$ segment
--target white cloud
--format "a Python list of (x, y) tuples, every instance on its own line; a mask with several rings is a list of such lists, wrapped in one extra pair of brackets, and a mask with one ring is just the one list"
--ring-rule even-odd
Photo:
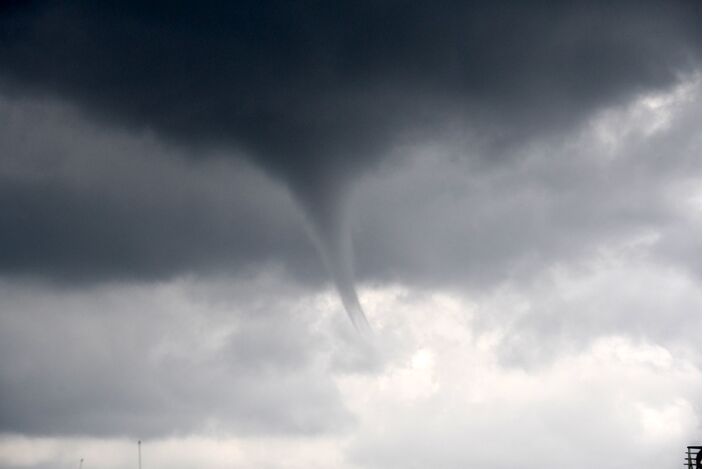
[[(30, 347), (30, 334), (17, 328), (44, 304), (62, 312), (63, 325), (51, 321), (52, 333), (94, 325), (106, 321), (113, 326), (100, 332), (99, 352), (127, 335), (117, 324), (139, 324), (147, 341), (131, 339), (131, 346), (159, 359), (149, 360), (147, 371), (155, 374), (148, 384), (163, 390), (160, 399), (175, 399), (184, 391), (191, 404), (203, 403), (216, 414), (231, 399), (245, 399), (242, 409), (226, 418), (237, 420), (248, 407), (276, 429), (276, 419), (295, 418), (296, 409), (307, 401), (290, 400), (292, 392), (313, 397), (328, 379), (350, 419), (337, 428), (336, 407), (313, 401), (328, 429), (314, 434), (291, 432), (273, 436), (265, 431), (242, 432), (242, 425), (227, 426), (224, 413), (217, 424), (197, 423), (182, 435), (155, 435), (144, 443), (144, 463), (153, 468), (304, 468), (486, 467), (549, 467), (567, 462), (574, 468), (621, 467), (627, 462), (654, 469), (678, 460), (683, 446), (697, 436), (700, 426), (698, 415), (701, 374), (697, 363), (676, 347), (608, 326), (612, 313), (594, 318), (595, 324), (580, 342), (535, 332), (535, 339), (555, 352), (526, 368), (505, 362), (506, 348), (515, 348), (515, 335), (535, 327), (529, 320), (520, 329), (513, 326), (556, 300), (544, 287), (508, 290), (502, 286), (481, 296), (454, 291), (412, 289), (402, 284), (362, 288), (361, 295), (375, 332), (370, 343), (355, 336), (333, 292), (296, 290), (286, 286), (285, 277), (267, 276), (246, 283), (217, 280), (182, 279), (149, 287), (112, 287), (93, 298), (62, 292), (40, 299), (34, 289), (3, 295), (3, 310), (13, 309), (13, 326), (4, 319), (3, 332), (19, 334), (14, 343)], [(96, 468), (116, 468), (134, 464), (135, 443), (121, 438), (32, 437), (7, 434), (0, 441), (0, 467), (73, 467), (80, 456)], [(598, 269), (559, 272), (565, 305), (597, 301), (605, 289), (600, 279), (612, 267), (601, 262)], [(239, 373), (251, 374), (251, 394), (215, 369), (235, 370), (233, 363), (254, 358), (257, 368), (239, 368)], [(47, 367), (62, 366), (67, 353), (40, 357), (25, 369), (41, 374)], [(184, 386), (183, 381), (203, 381), (226, 390), (227, 399), (213, 399), (208, 389)], [(95, 334), (79, 333), (69, 338), (81, 352), (88, 350)], [(588, 312), (567, 308), (563, 313), (567, 322), (574, 318), (577, 327), (589, 321)], [(98, 380), (122, 379), (113, 369), (85, 368)], [(80, 312), (92, 304), (103, 304), (100, 322)], [(303, 373), (307, 380), (297, 390), (287, 387), (292, 373)], [(106, 421), (120, 417), (94, 395)], [(162, 368), (170, 359), (180, 363), (178, 375), (164, 374)], [(279, 390), (267, 386), (267, 369), (276, 372)], [(250, 296), (254, 285), (273, 293), (266, 298)], [(629, 297), (629, 289), (615, 289), (609, 302), (619, 304), (619, 294)], [(5, 382), (19, 378), (4, 360)], [(136, 316), (125, 312), (151, 304), (147, 312)], [(694, 294), (698, 287), (685, 283), (681, 293)], [(100, 355), (71, 363), (101, 362)], [(159, 418), (169, 426), (169, 408)], [(229, 356), (216, 353), (224, 348), (234, 351)], [(338, 366), (353, 361), (367, 366)], [(643, 302), (653, 301), (645, 288)], [(192, 360), (198, 366), (181, 368)], [(20, 312), (30, 316), (19, 322)], [(647, 274), (658, 278), (656, 268)]]

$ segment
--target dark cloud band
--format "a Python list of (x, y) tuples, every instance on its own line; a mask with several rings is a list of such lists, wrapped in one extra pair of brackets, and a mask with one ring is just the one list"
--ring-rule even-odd
[[(363, 2), (171, 2), (49, 2), (7, 2), (0, 11), (0, 78), (5, 93), (59, 96), (73, 103), (101, 123), (154, 132), (161, 138), (194, 150), (191, 155), (208, 154), (201, 149), (215, 147), (245, 156), (284, 181), (304, 206), (324, 243), (331, 247), (340, 244), (339, 206), (346, 183), (376, 163), (396, 141), (441, 135), (446, 123), (461, 123), (461, 132), (472, 130), (493, 148), (502, 148), (573, 125), (594, 110), (646, 90), (669, 85), (682, 74), (700, 66), (700, 6), (694, 2), (653, 0), (642, 2)], [(35, 193), (27, 202), (35, 215), (45, 213), (60, 199)], [(22, 268), (23, 259), (8, 251), (0, 258), (4, 267)], [(24, 224), (9, 211), (1, 218), (4, 232)], [(90, 263), (103, 270), (102, 254), (89, 251)], [(170, 266), (149, 263), (154, 272), (174, 270)], [(6, 233), (5, 244), (10, 251), (17, 242)], [(1, 195), (8, 201), (14, 186), (5, 186)], [(54, 200), (43, 209), (39, 205), (48, 198)], [(69, 198), (81, 193), (69, 188)]]
[(120, 2), (113, 5), (79, 2), (30, 2), (5, 8), (1, 16), (0, 59), (3, 77), (29, 89), (66, 96), (104, 118), (135, 127), (147, 127), (181, 142), (231, 145), (240, 148), (265, 167), (283, 177), (296, 191), (314, 199), (330, 191), (330, 181), (354, 172), (379, 157), (398, 133), (461, 115), (481, 127), (501, 127), (500, 135), (534, 133), (572, 120), (599, 105), (638, 90), (669, 83), (680, 71), (699, 65), (699, 7), (693, 2), (416, 2), (198, 2)]

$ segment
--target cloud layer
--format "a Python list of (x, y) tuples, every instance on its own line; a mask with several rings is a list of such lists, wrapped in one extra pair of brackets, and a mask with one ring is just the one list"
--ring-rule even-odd
[(501, 146), (516, 139), (573, 123), (594, 109), (646, 89), (668, 85), (681, 73), (698, 68), (700, 45), (694, 38), (702, 14), (692, 2), (653, 1), (612, 3), (552, 2), (541, 4), (478, 2), (450, 2), (423, 6), (391, 2), (358, 2), (328, 6), (305, 2), (240, 2), (230, 5), (207, 1), (195, 6), (174, 1), (146, 6), (141, 2), (122, 2), (114, 9), (100, 7), (91, 2), (10, 4), (3, 9), (0, 57), (5, 82), (27, 92), (66, 96), (105, 121), (116, 121), (134, 129), (148, 128), (179, 142), (224, 145), (245, 154), (286, 181), (317, 216), (323, 217), (340, 181), (368, 166), (404, 133), (441, 129), (451, 119), (459, 119)]

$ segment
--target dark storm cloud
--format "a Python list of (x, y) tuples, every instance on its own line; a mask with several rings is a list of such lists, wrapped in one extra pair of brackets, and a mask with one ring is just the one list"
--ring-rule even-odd
[(150, 128), (179, 142), (231, 146), (242, 150), (260, 164), (283, 178), (322, 220), (335, 210), (336, 185), (376, 160), (401, 132), (431, 127), (452, 117), (464, 119), (505, 141), (567, 125), (602, 104), (643, 89), (668, 84), (680, 72), (699, 64), (699, 6), (694, 2), (491, 2), (331, 2), (208, 2), (116, 3), (111, 6), (89, 2), (14, 2), (4, 8), (1, 21), (0, 66), (5, 81), (32, 93), (48, 93), (66, 96), (101, 118), (135, 128)]
[[(0, 16), (0, 77), (5, 95), (60, 96), (103, 124), (117, 125), (136, 133), (149, 131), (190, 155), (243, 154), (286, 183), (312, 217), (333, 277), (338, 285), (350, 280), (340, 202), (348, 181), (373, 165), (397, 142), (414, 142), (445, 135), (448, 129), (477, 136), (468, 155), (498, 155), (496, 149), (515, 149), (520, 141), (566, 129), (597, 109), (648, 90), (669, 85), (699, 64), (700, 7), (693, 2), (462, 2), (430, 3), (374, 2), (320, 3), (308, 2), (164, 3), (122, 2), (109, 6), (92, 2), (35, 2), (6, 3)], [(257, 199), (244, 191), (224, 194), (214, 216), (203, 216), (198, 200), (173, 190), (175, 200), (149, 206), (150, 192), (142, 193), (144, 200), (129, 205), (125, 198), (46, 181), (4, 182), (0, 202), (2, 206), (2, 268), (55, 275), (72, 270), (101, 276), (162, 275), (203, 264), (247, 264), (251, 258), (278, 257), (274, 244), (260, 241), (277, 237), (285, 225), (263, 226), (255, 216), (240, 221), (221, 216), (228, 200)], [(243, 259), (234, 247), (230, 258), (219, 255), (235, 245), (253, 245)], [(10, 148), (13, 153), (29, 144), (26, 139)], [(128, 184), (122, 186), (125, 195), (134, 190)]]
[(63, 104), (42, 100), (0, 99), (0, 269), (6, 274), (36, 275), (65, 283), (117, 279), (155, 279), (185, 272), (210, 273), (255, 270), (268, 263), (294, 269), (298, 278), (321, 278), (323, 271), (302, 225), (300, 212), (284, 190), (260, 172), (235, 160), (213, 157), (198, 165), (189, 164), (176, 149), (162, 144), (148, 135), (131, 135), (109, 129), (102, 129), (83, 120)]
[(315, 275), (319, 267), (306, 261), (315, 251), (295, 222), (288, 226), (274, 220), (264, 220), (255, 214), (227, 211), (224, 205), (208, 207), (209, 201), (197, 194), (193, 200), (179, 201), (159, 200), (132, 202), (123, 194), (100, 190), (81, 190), (50, 182), (18, 182), (0, 178), (0, 224), (5, 227), (0, 233), (0, 263), (5, 271), (14, 274), (37, 275), (67, 282), (115, 279), (151, 279), (170, 276), (179, 272), (210, 272), (255, 269), (268, 262), (285, 265), (291, 262)]

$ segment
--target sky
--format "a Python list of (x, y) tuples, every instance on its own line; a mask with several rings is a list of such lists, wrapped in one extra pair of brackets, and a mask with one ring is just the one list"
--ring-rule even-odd
[(144, 469), (245, 469), (572, 468), (680, 467), (686, 446), (702, 443), (701, 5), (690, 1), (361, 1), (117, 2), (19, 0), (0, 4), (0, 469), (95, 468), (137, 467), (137, 440), (141, 440)]

